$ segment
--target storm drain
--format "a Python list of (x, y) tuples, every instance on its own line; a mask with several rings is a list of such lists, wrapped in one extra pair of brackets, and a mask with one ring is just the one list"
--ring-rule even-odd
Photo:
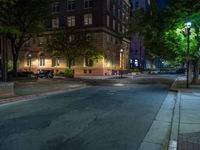
[(177, 150), (200, 150), (200, 132), (195, 132), (197, 133), (193, 133), (181, 134), (178, 136), (178, 145)]

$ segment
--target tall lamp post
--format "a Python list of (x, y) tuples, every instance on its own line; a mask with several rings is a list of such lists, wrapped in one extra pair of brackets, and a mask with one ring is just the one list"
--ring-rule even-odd
[(191, 22), (187, 22), (186, 25), (187, 40), (187, 52), (186, 56), (187, 66), (187, 77), (186, 88), (189, 88), (189, 54), (190, 40), (190, 31), (192, 23)]
[(123, 63), (123, 57), (124, 49), (121, 48), (120, 51), (120, 71), (121, 77), (122, 79), (122, 75)]
[(28, 54), (29, 62), (29, 71), (33, 70), (32, 69), (32, 54), (30, 53)]

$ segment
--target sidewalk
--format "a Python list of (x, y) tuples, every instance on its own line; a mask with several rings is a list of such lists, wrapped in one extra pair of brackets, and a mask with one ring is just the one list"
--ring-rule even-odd
[(42, 97), (52, 95), (64, 93), (71, 91), (78, 90), (86, 87), (86, 84), (80, 81), (69, 80), (63, 79), (40, 79), (33, 81), (34, 80), (26, 81), (15, 81), (14, 84), (14, 90), (15, 96), (8, 98), (6, 98), (0, 99), (0, 104), (4, 104), (17, 101), (22, 100), (32, 99), (38, 97), (38, 96)]
[(186, 82), (185, 84), (185, 80), (182, 76), (172, 85), (171, 90), (162, 105), (149, 130), (141, 144), (138, 150), (200, 150), (200, 84), (196, 85), (190, 85), (190, 88), (188, 89), (185, 88)]
[(181, 86), (181, 88), (177, 88), (178, 90), (177, 98), (176, 102), (175, 111), (173, 119), (172, 131), (170, 139), (170, 145), (169, 149), (172, 150), (200, 150), (200, 84), (196, 85), (191, 85), (187, 90), (185, 87), (186, 83), (182, 80), (184, 79), (179, 79), (178, 81)]

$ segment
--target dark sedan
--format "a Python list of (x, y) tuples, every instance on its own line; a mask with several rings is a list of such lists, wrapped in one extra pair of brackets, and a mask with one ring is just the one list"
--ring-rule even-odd
[(37, 74), (37, 77), (40, 78), (53, 78), (54, 74), (53, 76), (53, 71), (49, 70), (44, 70), (46, 71), (42, 71)]

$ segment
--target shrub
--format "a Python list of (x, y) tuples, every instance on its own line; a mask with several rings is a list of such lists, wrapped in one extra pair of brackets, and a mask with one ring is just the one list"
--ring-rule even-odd
[(64, 76), (68, 77), (73, 78), (74, 74), (74, 73), (73, 69), (66, 68), (64, 71)]

